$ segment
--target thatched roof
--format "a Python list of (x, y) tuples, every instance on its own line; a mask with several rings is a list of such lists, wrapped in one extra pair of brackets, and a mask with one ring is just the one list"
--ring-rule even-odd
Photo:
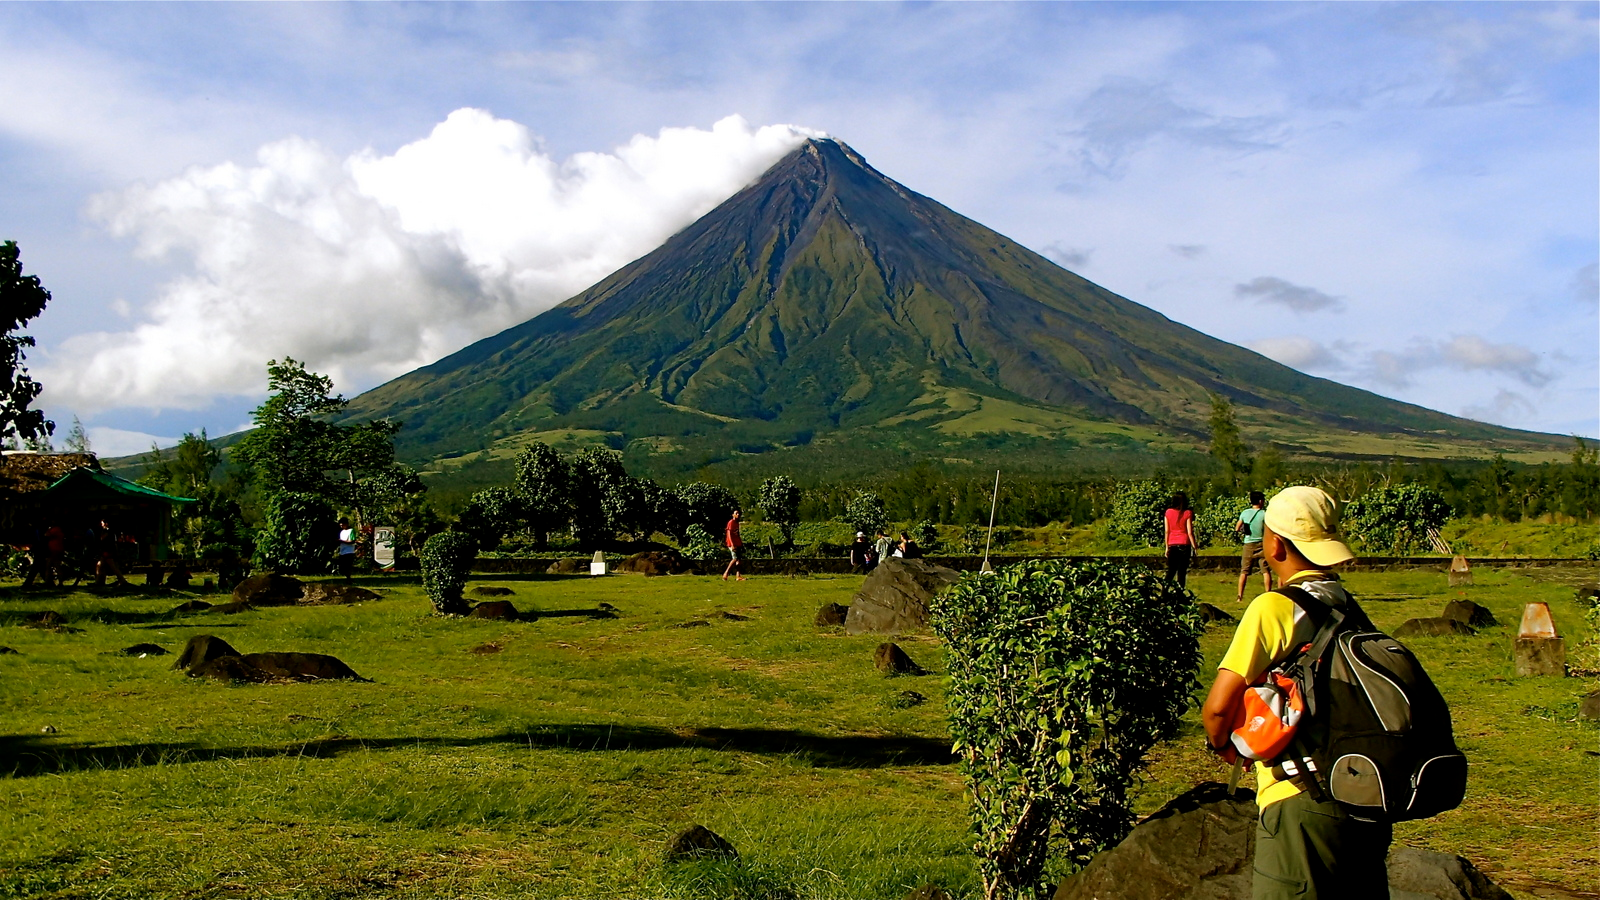
[(24, 451), (4, 451), (0, 456), (0, 495), (18, 495), (42, 492), (73, 469), (83, 467), (99, 470), (101, 466), (93, 453), (47, 453)]

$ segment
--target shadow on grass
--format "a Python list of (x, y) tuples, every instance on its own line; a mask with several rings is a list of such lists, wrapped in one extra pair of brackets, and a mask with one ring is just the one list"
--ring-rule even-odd
[(887, 766), (942, 765), (954, 762), (947, 739), (898, 735), (827, 735), (784, 729), (744, 728), (667, 729), (655, 726), (580, 723), (548, 726), (475, 737), (407, 737), (373, 738), (332, 737), (272, 746), (207, 747), (188, 742), (109, 745), (61, 744), (39, 735), (0, 735), (0, 772), (16, 778), (80, 771), (111, 770), (218, 760), (295, 757), (332, 758), (354, 751), (417, 747), (474, 747), (504, 745), (583, 752), (649, 751), (695, 749), (796, 757), (818, 768), (877, 768)]
[(603, 609), (595, 608), (583, 609), (575, 608), (558, 610), (520, 610), (518, 614), (519, 619), (529, 621), (546, 618), (569, 617), (596, 619), (613, 619), (618, 618), (618, 613), (613, 609)]

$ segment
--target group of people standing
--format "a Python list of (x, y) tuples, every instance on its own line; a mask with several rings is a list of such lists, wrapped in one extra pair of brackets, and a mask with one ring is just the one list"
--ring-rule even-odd
[(116, 586), (128, 586), (127, 580), (117, 557), (123, 552), (137, 556), (137, 545), (132, 537), (113, 528), (107, 520), (103, 519), (71, 533), (58, 524), (53, 524), (35, 535), (26, 548), (30, 558), (30, 565), (22, 586), (29, 587), (37, 581), (45, 587), (64, 585), (69, 575), (73, 575), (75, 584), (82, 580), (86, 572), (92, 570), (96, 586), (104, 586), (108, 577), (114, 576)]
[(865, 574), (877, 566), (883, 559), (891, 556), (896, 558), (913, 559), (921, 558), (923, 554), (917, 543), (905, 532), (900, 532), (898, 541), (894, 540), (883, 530), (879, 528), (873, 540), (869, 540), (864, 532), (858, 531), (849, 549), (849, 556), (852, 572), (856, 574)]
[[(1166, 581), (1180, 589), (1186, 589), (1186, 576), (1197, 545), (1193, 528), (1194, 516), (1186, 494), (1180, 491), (1171, 496), (1164, 514)], [(1236, 600), (1243, 601), (1248, 578), (1259, 565), (1262, 572), (1264, 591), (1272, 591), (1272, 573), (1262, 560), (1262, 547), (1266, 500), (1262, 491), (1250, 491), (1249, 507), (1240, 512), (1234, 527), (1243, 540)]]

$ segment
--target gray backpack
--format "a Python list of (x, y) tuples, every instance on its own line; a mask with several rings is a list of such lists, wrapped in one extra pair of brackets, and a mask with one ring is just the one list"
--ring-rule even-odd
[(1413, 654), (1395, 639), (1377, 630), (1353, 599), (1344, 593), (1344, 603), (1332, 604), (1300, 588), (1291, 586), (1278, 590), (1304, 610), (1316, 626), (1313, 638), (1278, 668), (1297, 683), (1306, 701), (1306, 715), (1287, 753), (1273, 765), (1274, 776), (1294, 781), (1316, 800), (1335, 799), (1355, 818), (1384, 822), (1425, 818), (1458, 806), (1465, 795), (1468, 762), (1455, 745), (1448, 706)]

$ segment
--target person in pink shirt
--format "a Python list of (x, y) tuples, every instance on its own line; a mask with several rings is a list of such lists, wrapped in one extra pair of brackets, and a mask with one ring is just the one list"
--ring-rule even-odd
[(735, 508), (725, 529), (725, 543), (729, 550), (731, 558), (722, 577), (726, 581), (733, 574), (739, 582), (745, 580), (742, 571), (742, 540), (740, 532), (741, 512)]
[(1185, 493), (1180, 491), (1172, 496), (1164, 513), (1167, 569), (1166, 579), (1169, 584), (1175, 584), (1180, 591), (1186, 589), (1186, 576), (1192, 557), (1195, 544), (1193, 529), (1193, 515)]

